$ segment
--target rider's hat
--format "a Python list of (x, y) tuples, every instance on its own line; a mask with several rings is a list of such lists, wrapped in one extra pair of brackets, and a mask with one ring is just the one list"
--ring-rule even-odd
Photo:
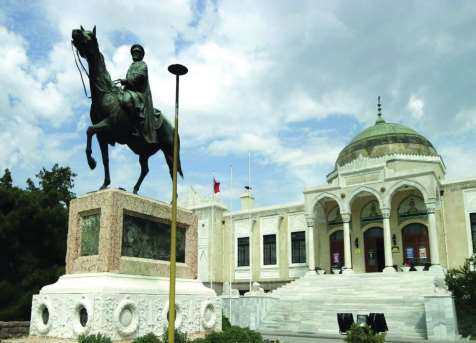
[(132, 53), (134, 49), (135, 50), (140, 50), (142, 53), (142, 55), (145, 55), (145, 51), (143, 47), (139, 44), (135, 44), (131, 46), (130, 52)]

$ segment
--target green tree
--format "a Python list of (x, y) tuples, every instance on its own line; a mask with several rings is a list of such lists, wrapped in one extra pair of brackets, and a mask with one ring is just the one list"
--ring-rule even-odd
[(9, 169), (5, 169), (4, 175), (0, 178), (0, 187), (7, 188), (12, 188), (12, 181), (11, 173)]
[(476, 336), (476, 255), (466, 260), (466, 261), (462, 267), (449, 270), (446, 275), (446, 282), (449, 290), (453, 293), (457, 315), (459, 331), (462, 336)]
[(60, 167), (56, 165), (50, 170), (42, 169), (36, 176), (40, 187), (37, 187), (31, 179), (27, 179), (27, 188), (23, 189), (14, 186), (10, 171), (7, 169), (0, 181), (0, 262), (0, 316), (0, 320), (29, 320), (32, 295), (38, 292), (42, 286), (55, 282), (59, 276), (64, 273), (68, 216), (68, 204), (75, 195), (71, 192), (75, 175), (69, 167)]

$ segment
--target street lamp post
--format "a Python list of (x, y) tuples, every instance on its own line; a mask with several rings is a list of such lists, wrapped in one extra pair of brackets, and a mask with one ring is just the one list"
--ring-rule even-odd
[(178, 64), (173, 64), (168, 67), (168, 71), (176, 76), (176, 86), (175, 109), (175, 117), (173, 145), (173, 178), (172, 201), (172, 212), (171, 235), (170, 271), (169, 301), (168, 328), (168, 340), (170, 343), (174, 343), (175, 335), (174, 337), (175, 327), (175, 294), (176, 272), (176, 237), (177, 215), (177, 167), (178, 145), (178, 120), (179, 98), (179, 76), (184, 75), (189, 71), (185, 66)]

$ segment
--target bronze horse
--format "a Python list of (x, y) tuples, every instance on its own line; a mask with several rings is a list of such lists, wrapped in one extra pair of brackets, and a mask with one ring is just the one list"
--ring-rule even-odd
[[(121, 104), (120, 98), (122, 89), (114, 84), (106, 67), (102, 53), (100, 52), (96, 36), (96, 26), (92, 31), (88, 31), (82, 27), (72, 31), (72, 43), (82, 57), (86, 59), (89, 67), (89, 76), (91, 99), (90, 117), (93, 125), (88, 127), (86, 153), (88, 164), (91, 169), (96, 168), (96, 162), (92, 155), (91, 143), (92, 137), (96, 134), (100, 148), (103, 162), (105, 175), (104, 182), (100, 189), (108, 188), (110, 182), (108, 144), (112, 145), (116, 143), (125, 144), (138, 155), (141, 168), (141, 172), (132, 192), (137, 193), (143, 180), (149, 171), (148, 164), (148, 159), (159, 150), (163, 151), (170, 173), (172, 177), (173, 159), (173, 141), (174, 129), (170, 123), (156, 110), (158, 124), (157, 129), (158, 144), (147, 143), (142, 135), (133, 134), (134, 121)], [(179, 154), (177, 172), (183, 177)]]

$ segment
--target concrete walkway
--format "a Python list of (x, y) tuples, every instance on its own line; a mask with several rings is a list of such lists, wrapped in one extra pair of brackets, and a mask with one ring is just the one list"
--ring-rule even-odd
[[(345, 336), (343, 335), (328, 335), (322, 334), (318, 335), (306, 334), (294, 334), (296, 333), (281, 333), (277, 335), (266, 334), (262, 334), (264, 338), (271, 340), (279, 340), (280, 343), (343, 343)], [(393, 337), (387, 337), (384, 342), (395, 343), (443, 343), (468, 342), (468, 339), (462, 339), (455, 341), (440, 341), (418, 340), (414, 340), (400, 339)]]

